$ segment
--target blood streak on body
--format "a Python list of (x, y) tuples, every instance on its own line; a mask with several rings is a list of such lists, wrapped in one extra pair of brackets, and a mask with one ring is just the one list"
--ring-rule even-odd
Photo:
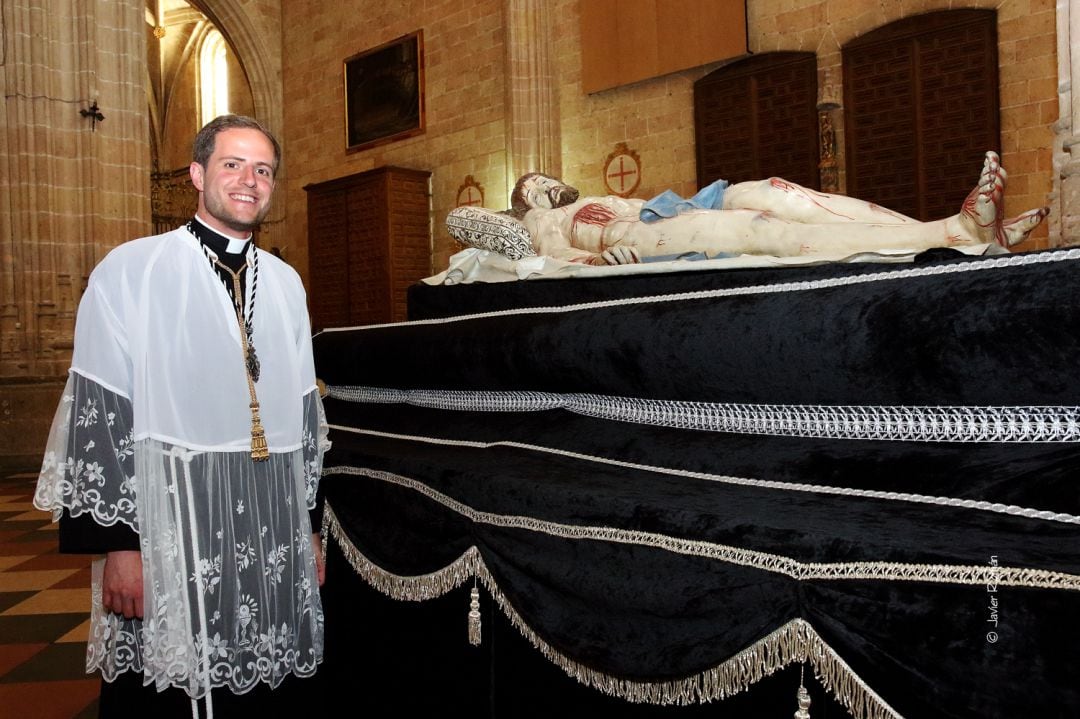
[(601, 237), (608, 224), (618, 216), (611, 208), (599, 203), (590, 203), (583, 206), (574, 214), (571, 227), (572, 241), (576, 244), (579, 238), (577, 229), (580, 224), (592, 225), (601, 228)]

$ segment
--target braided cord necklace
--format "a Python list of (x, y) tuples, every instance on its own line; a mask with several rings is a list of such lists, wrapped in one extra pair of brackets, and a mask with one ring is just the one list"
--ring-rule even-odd
[[(259, 412), (260, 407), (255, 387), (260, 375), (260, 365), (253, 343), (253, 323), (258, 274), (258, 252), (254, 245), (250, 246), (249, 257), (235, 271), (220, 261), (217, 255), (202, 239), (193, 221), (188, 223), (188, 230), (198, 238), (212, 270), (221, 280), (232, 301), (240, 335), (247, 383), (249, 389), (251, 418), (251, 457), (253, 461), (263, 461), (269, 458), (268, 447)], [(245, 307), (241, 275), (248, 267), (252, 268), (250, 293)], [(226, 280), (226, 276), (231, 280), (231, 284)]]

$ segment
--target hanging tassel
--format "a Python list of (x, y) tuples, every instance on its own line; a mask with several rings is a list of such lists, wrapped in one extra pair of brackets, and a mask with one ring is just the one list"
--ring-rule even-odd
[(258, 382), (260, 377), (261, 366), (250, 337), (250, 329), (248, 332), (248, 350), (246, 354), (245, 366), (248, 374), (251, 378), (253, 382)]
[(800, 667), (800, 685), (797, 691), (797, 696), (798, 710), (793, 714), (794, 719), (810, 719), (809, 708), (811, 704), (811, 699), (804, 685), (803, 676), (805, 665)]
[(268, 447), (264, 429), (261, 424), (259, 413), (259, 402), (253, 401), (250, 405), (252, 416), (251, 441), (251, 457), (253, 461), (266, 461), (269, 457)]
[(470, 645), (479, 646), (481, 642), (481, 620), (479, 600), (479, 591), (475, 584), (470, 593), (470, 609), (468, 613), (468, 633)]

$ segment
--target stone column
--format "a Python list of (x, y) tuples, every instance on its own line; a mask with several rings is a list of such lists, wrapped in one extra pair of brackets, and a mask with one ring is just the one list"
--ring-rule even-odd
[(550, 3), (545, 0), (506, 0), (505, 17), (507, 56), (507, 186), (512, 187), (520, 175), (530, 171), (540, 171), (556, 176), (561, 175), (561, 150), (559, 136), (557, 87), (553, 73), (552, 46), (552, 23)]
[(1073, 86), (1080, 76), (1080, 8), (1076, 0), (1057, 0), (1059, 88), (1060, 119), (1055, 124), (1055, 153), (1054, 157), (1055, 185), (1049, 238), (1051, 246), (1080, 244), (1080, 92), (1075, 92)]
[[(0, 74), (4, 98), (0, 103), (0, 187), (4, 188), (1, 213), (9, 219), (0, 228), (3, 270), (0, 282), (0, 376), (62, 376), (69, 360), (74, 314), (87, 274), (108, 249), (149, 230), (149, 151), (146, 119), (144, 12), (142, 0), (10, 0), (4, 4), (3, 33), (8, 52)], [(96, 102), (103, 121), (82, 115)]]
[[(35, 435), (34, 419), (20, 415), (36, 406), (34, 383), (51, 386), (66, 373), (70, 360), (75, 311), (90, 270), (110, 247), (149, 232), (149, 158), (145, 58), (144, 0), (8, 0), (1, 4), (3, 55), (0, 59), (0, 196), (0, 318), (0, 401), (5, 409), (0, 419), (0, 455), (9, 453), (7, 443)], [(51, 416), (56, 397), (52, 389), (45, 408), (36, 410)], [(82, 115), (96, 102), (103, 121)]]

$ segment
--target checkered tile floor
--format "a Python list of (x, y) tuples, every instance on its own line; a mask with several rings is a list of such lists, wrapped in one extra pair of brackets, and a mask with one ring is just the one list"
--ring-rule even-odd
[(6, 717), (32, 717), (36, 719), (85, 719), (97, 717), (98, 677), (85, 674), (85, 644), (88, 633), (88, 614), (90, 599), (90, 556), (58, 554), (56, 528), (48, 514), (32, 507), (32, 496), (37, 474), (19, 473), (0, 477), (0, 714)]

